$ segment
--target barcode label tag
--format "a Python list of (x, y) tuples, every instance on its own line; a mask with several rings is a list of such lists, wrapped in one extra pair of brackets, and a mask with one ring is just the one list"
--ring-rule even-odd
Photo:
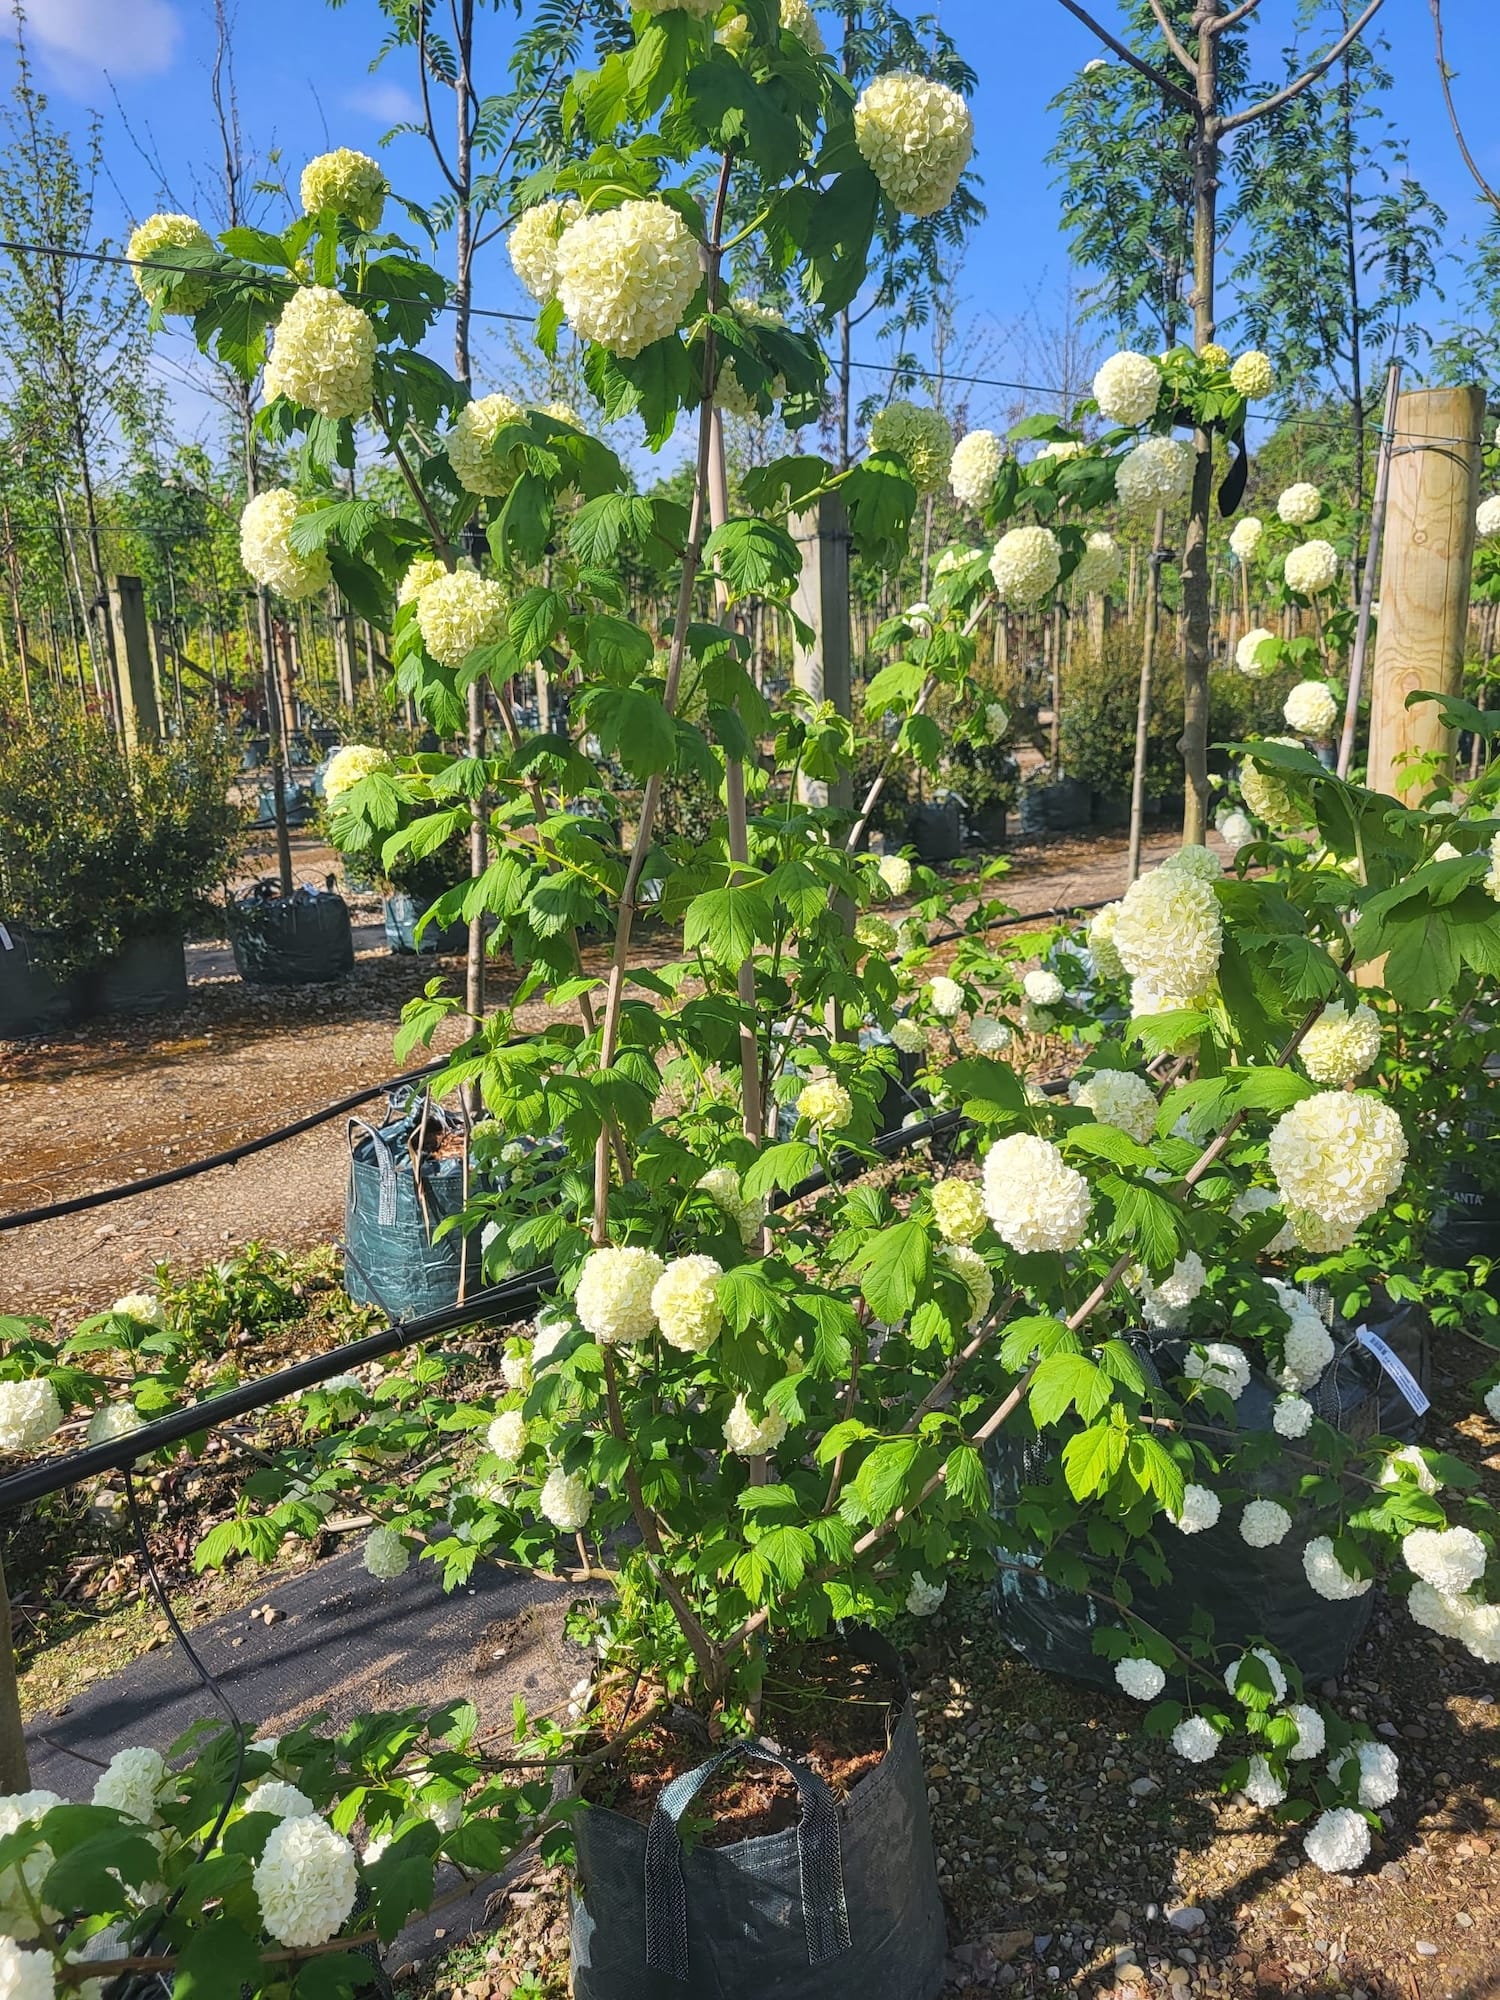
[(1356, 1339), (1376, 1360), (1416, 1415), (1423, 1415), (1430, 1409), (1430, 1401), (1411, 1372), (1385, 1341), (1362, 1325), (1356, 1332)]

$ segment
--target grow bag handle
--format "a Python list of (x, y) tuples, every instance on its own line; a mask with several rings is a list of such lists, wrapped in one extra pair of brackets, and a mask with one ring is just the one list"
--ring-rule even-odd
[[(352, 1160), (358, 1148), (354, 1135), (358, 1130), (370, 1140), (378, 1174), (377, 1223), (382, 1228), (394, 1227), (397, 1217), (397, 1183), (395, 1161), (390, 1147), (380, 1132), (362, 1120), (352, 1117), (348, 1120), (347, 1137)], [(357, 1182), (351, 1177), (351, 1208), (357, 1205)]]
[(816, 1965), (848, 1951), (851, 1941), (842, 1866), (838, 1804), (818, 1775), (758, 1743), (745, 1741), (726, 1747), (703, 1764), (671, 1781), (660, 1794), (648, 1831), (645, 1862), (645, 1950), (648, 1967), (682, 1982), (689, 1978), (687, 1904), (678, 1827), (683, 1813), (705, 1784), (736, 1759), (749, 1758), (774, 1765), (791, 1777), (797, 1788), (801, 1812), (796, 1838), (809, 1963)]

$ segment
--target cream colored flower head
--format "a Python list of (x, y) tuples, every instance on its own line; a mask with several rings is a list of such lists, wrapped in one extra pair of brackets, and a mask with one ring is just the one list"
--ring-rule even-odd
[(682, 1351), (695, 1354), (705, 1353), (717, 1338), (724, 1322), (716, 1288), (723, 1269), (715, 1259), (706, 1255), (690, 1255), (671, 1260), (656, 1281), (651, 1296), (651, 1307), (665, 1341)]
[(939, 212), (951, 200), (973, 151), (974, 125), (965, 99), (949, 87), (907, 71), (878, 75), (864, 90), (855, 107), (855, 142), (889, 200), (900, 212), (921, 218)]
[(539, 202), (522, 213), (510, 231), (507, 246), (513, 268), (522, 285), (539, 304), (546, 304), (555, 296), (557, 285), (557, 254), (561, 232), (583, 214), (582, 205), (577, 199), (571, 198)]
[[(1242, 764), (1239, 775), (1240, 787), (1245, 804), (1250, 813), (1274, 829), (1288, 831), (1307, 825), (1310, 819), (1310, 810), (1296, 785), (1273, 768), (1258, 766), (1248, 759)], [(1268, 742), (1301, 749), (1295, 738), (1267, 738)]]
[[(981, 428), (968, 433), (960, 440), (953, 453), (950, 470), (950, 483), (953, 494), (960, 506), (977, 511), (986, 505), (991, 496), (1006, 454), (1004, 444), (996, 433)], [(943, 574), (940, 560), (938, 574)]]
[(556, 252), (557, 295), (569, 324), (579, 336), (626, 360), (678, 330), (703, 280), (700, 245), (675, 209), (658, 199), (632, 199), (613, 209), (583, 216), (564, 228)]
[(1476, 517), (1476, 530), (1479, 540), (1490, 540), (1500, 536), (1500, 494), (1485, 499), (1479, 506)]
[(242, 564), (252, 579), (292, 603), (326, 590), (332, 580), (327, 554), (321, 548), (305, 556), (294, 549), (289, 538), (294, 521), (311, 505), (289, 489), (277, 488), (258, 494), (248, 502), (241, 515), (240, 548)]
[(500, 497), (510, 492), (518, 472), (494, 455), (491, 448), (502, 429), (525, 421), (526, 411), (510, 397), (497, 392), (469, 402), (459, 412), (444, 442), (450, 464), (459, 483), (468, 492), (483, 497)]
[(340, 148), (313, 158), (302, 171), (300, 190), (303, 212), (312, 216), (330, 209), (365, 232), (373, 232), (380, 225), (389, 188), (385, 173), (374, 159), (354, 149)]
[(1116, 466), (1116, 495), (1122, 507), (1132, 514), (1143, 514), (1176, 504), (1186, 497), (1192, 484), (1197, 457), (1190, 442), (1165, 436), (1150, 436), (1134, 447)]
[(1338, 578), (1339, 558), (1332, 544), (1320, 539), (1311, 539), (1288, 552), (1285, 560), (1284, 574), (1287, 587), (1302, 597), (1316, 597), (1332, 589)]
[(1150, 357), (1126, 350), (1107, 359), (1093, 378), (1093, 395), (1106, 422), (1134, 428), (1149, 423), (1156, 413), (1162, 386), (1160, 365)]
[(539, 1511), (553, 1526), (563, 1532), (573, 1533), (582, 1529), (588, 1521), (592, 1506), (592, 1496), (586, 1477), (582, 1473), (568, 1474), (560, 1467), (553, 1467), (541, 1488), (538, 1501)]
[(1328, 735), (1338, 717), (1339, 711), (1337, 701), (1326, 683), (1319, 681), (1305, 681), (1294, 687), (1287, 696), (1283, 711), (1287, 724), (1302, 735), (1319, 741)]
[(1049, 1141), (1033, 1134), (1015, 1133), (997, 1141), (985, 1158), (983, 1183), (986, 1210), (1000, 1238), (1017, 1252), (1066, 1251), (1076, 1248), (1086, 1232), (1093, 1202), (1085, 1177), (1067, 1165), (1058, 1149)]
[(820, 1132), (840, 1130), (850, 1122), (853, 1114), (853, 1101), (848, 1090), (833, 1077), (816, 1078), (803, 1088), (796, 1101), (797, 1115)]
[(355, 744), (340, 747), (330, 758), (323, 777), (323, 794), (326, 801), (331, 803), (373, 772), (393, 769), (393, 761), (389, 753), (378, 747)]
[(1011, 529), (999, 539), (990, 559), (990, 571), (1000, 600), (1009, 605), (1025, 605), (1039, 602), (1053, 589), (1059, 579), (1061, 567), (1061, 548), (1057, 537), (1050, 528), (1033, 525)]
[(1231, 383), (1238, 394), (1248, 400), (1259, 400), (1270, 394), (1275, 385), (1275, 370), (1268, 357), (1258, 350), (1250, 350), (1238, 357), (1230, 369)]
[(1260, 677), (1271, 671), (1272, 662), (1265, 662), (1258, 657), (1262, 646), (1275, 639), (1276, 635), (1266, 628), (1256, 627), (1246, 632), (1239, 642), (1236, 651), (1236, 665), (1240, 671), (1251, 677)]
[(1080, 595), (1101, 594), (1109, 590), (1121, 575), (1124, 565), (1124, 552), (1111, 534), (1105, 531), (1096, 531), (1089, 534), (1084, 552), (1073, 572), (1071, 582)]
[(586, 1257), (574, 1298), (574, 1308), (583, 1327), (595, 1339), (605, 1345), (633, 1343), (647, 1338), (657, 1327), (652, 1292), (666, 1269), (661, 1258), (648, 1249), (633, 1247), (596, 1248)]
[(1189, 1004), (1208, 995), (1217, 976), (1222, 949), (1222, 915), (1214, 887), (1187, 870), (1161, 868), (1138, 879), (1125, 894), (1110, 942), (1127, 973), (1161, 990), (1185, 996)]
[(1322, 500), (1320, 489), (1312, 482), (1298, 482), (1284, 490), (1278, 500), (1278, 515), (1283, 523), (1293, 526), (1309, 526), (1321, 512)]
[(1381, 1047), (1380, 1020), (1372, 1008), (1361, 1002), (1350, 1013), (1342, 1001), (1327, 1006), (1303, 1038), (1298, 1053), (1304, 1069), (1313, 1081), (1331, 1089), (1340, 1089), (1364, 1075), (1378, 1059)]
[(935, 1183), (931, 1192), (933, 1210), (940, 1234), (947, 1244), (969, 1247), (985, 1226), (986, 1214), (982, 1192), (977, 1183), (949, 1176)]
[(1098, 1122), (1121, 1130), (1139, 1143), (1145, 1143), (1154, 1138), (1158, 1103), (1150, 1084), (1135, 1072), (1108, 1069), (1097, 1071), (1084, 1081), (1074, 1079), (1068, 1087), (1071, 1101), (1091, 1111)]
[(373, 402), (373, 370), (376, 348), (375, 329), (367, 314), (325, 286), (299, 288), (285, 307), (276, 326), (271, 354), (265, 366), (264, 386), (267, 399), (283, 397), (330, 420), (362, 417)]
[(194, 217), (173, 213), (158, 213), (149, 217), (132, 231), (125, 254), (134, 267), (132, 275), (139, 291), (153, 305), (172, 316), (192, 316), (207, 302), (211, 288), (207, 278), (191, 277), (176, 285), (168, 299), (165, 272), (151, 269), (152, 260), (162, 257), (162, 253), (186, 249), (212, 251), (216, 245)]
[(939, 410), (898, 399), (877, 412), (870, 425), (869, 441), (871, 452), (892, 453), (904, 461), (920, 496), (938, 492), (947, 480), (955, 451), (952, 429)]
[(1217, 369), (1226, 369), (1230, 363), (1230, 352), (1218, 342), (1210, 342), (1203, 345), (1199, 352), (1199, 359), (1204, 365)]
[(757, 1457), (775, 1450), (785, 1438), (788, 1428), (786, 1416), (776, 1407), (767, 1406), (763, 1417), (757, 1419), (752, 1413), (746, 1395), (741, 1392), (724, 1424), (723, 1433), (727, 1447), (738, 1456)]
[(417, 617), (425, 648), (440, 665), (459, 668), (478, 647), (497, 643), (504, 637), (508, 606), (502, 586), (469, 570), (461, 569), (438, 578), (424, 588), (417, 600)]
[(1229, 537), (1229, 548), (1240, 563), (1247, 566), (1255, 558), (1264, 534), (1264, 525), (1260, 518), (1253, 516), (1245, 516), (1237, 522)]
[(429, 585), (449, 573), (447, 564), (438, 558), (418, 558), (409, 565), (398, 588), (397, 597), (398, 605), (404, 606), (415, 602)]
[(1402, 1183), (1407, 1156), (1407, 1142), (1399, 1116), (1389, 1104), (1368, 1092), (1327, 1091), (1302, 1100), (1284, 1113), (1270, 1135), (1267, 1160), (1287, 1212), (1305, 1210), (1331, 1225), (1354, 1229), (1379, 1210)]

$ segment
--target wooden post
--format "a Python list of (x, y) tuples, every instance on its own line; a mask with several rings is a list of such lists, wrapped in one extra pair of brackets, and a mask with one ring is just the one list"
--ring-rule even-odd
[(135, 576), (115, 575), (108, 587), (110, 619), (117, 672), (122, 736), (127, 755), (133, 755), (142, 744), (158, 744), (162, 738), (161, 717), (141, 580)]
[(1480, 387), (1410, 390), (1398, 400), (1381, 589), (1381, 605), (1372, 690), (1369, 766), (1370, 789), (1402, 796), (1419, 791), (1423, 780), (1405, 769), (1409, 758), (1427, 753), (1452, 762), (1453, 738), (1432, 703), (1406, 708), (1407, 696), (1420, 689), (1455, 695), (1460, 691), (1470, 588), (1485, 397)]
[(1159, 621), (1161, 564), (1164, 558), (1165, 510), (1158, 510), (1153, 533), (1153, 547), (1149, 555), (1144, 612), (1129, 832), (1127, 880), (1133, 884), (1140, 874), (1154, 661)]
[(29, 1764), (20, 1708), (9, 1597), (3, 1566), (0, 1566), (0, 1784), (8, 1795), (24, 1792), (30, 1788)]
[[(825, 494), (814, 508), (791, 519), (791, 531), (803, 554), (803, 572), (793, 602), (794, 613), (815, 633), (811, 647), (794, 646), (794, 677), (796, 685), (816, 701), (830, 701), (840, 715), (852, 716), (852, 689), (848, 519), (841, 497)], [(852, 810), (855, 801), (852, 770), (830, 784), (804, 778), (799, 783), (803, 802)]]

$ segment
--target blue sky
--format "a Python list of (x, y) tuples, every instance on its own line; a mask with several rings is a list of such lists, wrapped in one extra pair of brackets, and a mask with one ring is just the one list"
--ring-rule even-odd
[[(975, 110), (979, 156), (990, 211), (959, 280), (974, 330), (970, 366), (975, 373), (1043, 375), (1063, 313), (1070, 271), (1044, 155), (1052, 135), (1048, 98), (1097, 49), (1088, 33), (1051, 0), (940, 0), (942, 19), (980, 74)], [(125, 219), (161, 205), (157, 177), (141, 151), (160, 161), (174, 201), (193, 209), (216, 150), (207, 96), (213, 41), (213, 0), (27, 0), (29, 40), (58, 117), (80, 128), (91, 109), (103, 116), (109, 181), (100, 190), (100, 227), (118, 231)], [(269, 173), (295, 177), (305, 156), (336, 143), (376, 151), (382, 134), (413, 107), (411, 62), (401, 55), (371, 74), (382, 25), (375, 0), (348, 0), (336, 10), (317, 0), (250, 0), (238, 6), (235, 35), (241, 113), (248, 146)], [(1479, 223), (1479, 210), (1446, 124), (1434, 66), (1427, 0), (1388, 0), (1382, 18), (1397, 82), (1390, 106), (1417, 175), (1449, 212), (1452, 243)], [(1456, 87), (1480, 161), (1500, 180), (1500, 141), (1491, 112), (1500, 90), (1500, 37), (1494, 33), (1494, 0), (1445, 0), (1450, 60), (1461, 73)], [(421, 141), (403, 137), (384, 156), (395, 187), (421, 199), (435, 184)], [(498, 89), (514, 21), (509, 4), (485, 19), (485, 71)], [(524, 304), (499, 247), (480, 273), (480, 297), (490, 305)], [(1260, 50), (1280, 47), (1295, 11), (1295, 0), (1265, 0)], [(1009, 398), (979, 391), (970, 421), (1004, 416)], [(1117, 20), (1115, 0), (1098, 0), (1101, 17)]]

